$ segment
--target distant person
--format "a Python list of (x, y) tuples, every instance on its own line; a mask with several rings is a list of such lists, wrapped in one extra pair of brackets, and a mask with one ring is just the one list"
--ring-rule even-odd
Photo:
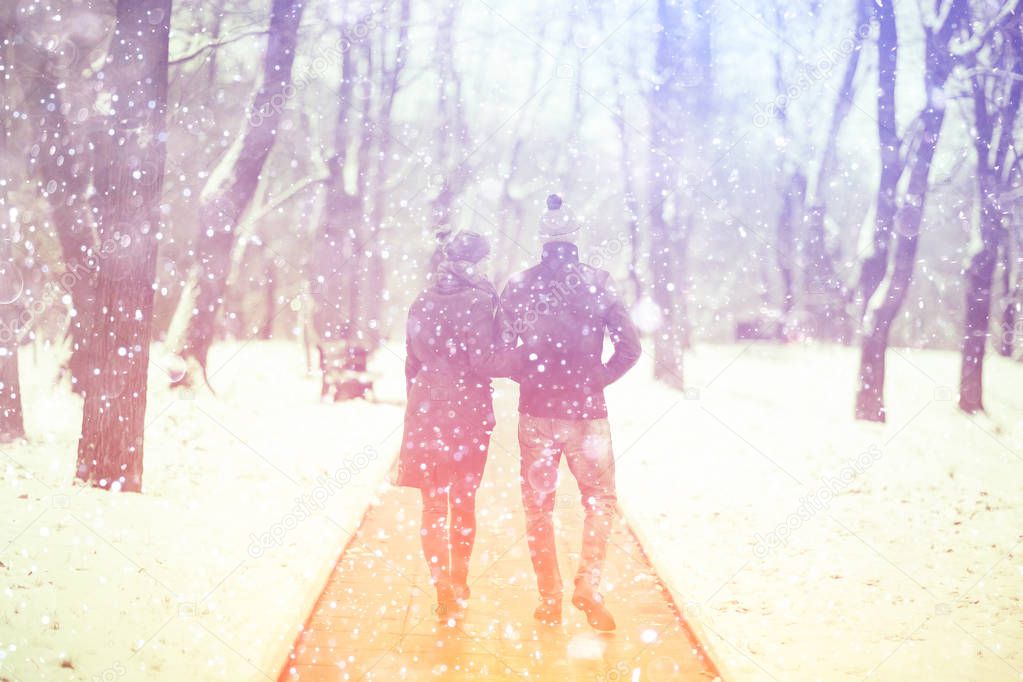
[[(509, 347), (519, 346), (524, 359), (516, 377), (520, 384), (518, 439), (521, 453), (520, 480), (530, 552), (541, 600), (533, 615), (541, 622), (552, 625), (561, 623), (563, 586), (557, 563), (553, 518), (559, 460), (563, 455), (581, 490), (585, 515), (580, 562), (574, 581), (572, 604), (584, 612), (590, 625), (599, 630), (613, 630), (617, 626), (598, 589), (616, 507), (614, 462), (603, 389), (624, 375), (637, 361), (641, 352), (638, 334), (607, 272), (580, 262), (576, 241), (582, 225), (556, 195), (550, 195), (538, 230), (543, 250), (539, 264), (512, 277), (502, 295), (500, 315), (503, 340)], [(610, 335), (615, 350), (606, 365), (601, 361), (605, 335)]]
[(423, 503), (421, 541), (438, 599), (437, 614), (443, 620), (460, 617), (469, 597), (468, 568), (476, 531), (475, 501), (488, 453), (489, 440), (495, 424), (490, 377), (508, 375), (515, 353), (500, 350), (495, 318), (498, 300), (495, 288), (480, 271), (479, 264), (489, 253), (488, 241), (475, 232), (461, 232), (449, 236), (441, 248), (430, 283), (411, 306), (408, 317), (406, 374), (408, 398), (396, 484), (421, 489)]

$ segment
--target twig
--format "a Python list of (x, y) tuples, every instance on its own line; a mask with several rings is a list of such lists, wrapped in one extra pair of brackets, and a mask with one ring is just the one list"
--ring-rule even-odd
[(215, 49), (225, 45), (233, 43), (248, 37), (262, 35), (266, 35), (270, 32), (266, 29), (256, 30), (243, 32), (234, 36), (207, 43), (180, 57), (169, 60), (168, 64), (172, 66), (188, 62), (198, 57), (208, 50)]
[(292, 187), (289, 191), (265, 205), (260, 207), (250, 216), (245, 219), (243, 223), (244, 228), (250, 227), (292, 199), (307, 188), (326, 181), (330, 177), (329, 174), (322, 174), (307, 179)]

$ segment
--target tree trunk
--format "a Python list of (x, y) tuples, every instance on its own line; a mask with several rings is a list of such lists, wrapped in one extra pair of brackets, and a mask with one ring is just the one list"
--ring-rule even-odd
[(797, 254), (800, 250), (795, 233), (797, 223), (801, 222), (805, 193), (805, 177), (799, 169), (792, 169), (789, 174), (782, 189), (782, 204), (776, 228), (777, 240), (776, 254), (782, 281), (783, 292), (782, 305), (783, 320), (788, 323), (795, 307), (796, 275)]
[(907, 295), (915, 264), (919, 233), (928, 185), (929, 172), (944, 117), (944, 108), (929, 102), (921, 117), (923, 131), (915, 154), (907, 167), (910, 173), (906, 195), (896, 214), (895, 223), (896, 232), (894, 257), (891, 271), (887, 276), (885, 287), (870, 300), (866, 316), (855, 414), (857, 419), (882, 422), (887, 421), (883, 398), (885, 369), (885, 358), (891, 327)]
[(944, 116), (944, 109), (929, 104), (922, 116), (923, 133), (916, 152), (908, 167), (910, 174), (906, 196), (896, 215), (895, 221), (896, 235), (893, 262), (883, 290), (879, 289), (868, 305), (862, 349), (858, 391), (855, 414), (857, 419), (882, 422), (887, 421), (883, 398), (886, 354), (891, 327), (906, 298), (913, 274), (930, 168)]
[(865, 332), (862, 340), (859, 376), (859, 388), (856, 399), (855, 415), (857, 419), (881, 422), (887, 421), (883, 398), (886, 364), (886, 352), (891, 326), (906, 297), (911, 280), (918, 242), (918, 237), (898, 234), (895, 241), (894, 266), (889, 276), (884, 292), (878, 294), (880, 301), (876, 307), (868, 311), (865, 320)]
[[(18, 359), (18, 321), (23, 283), (13, 256), (14, 226), (11, 222), (8, 187), (13, 179), (8, 177), (0, 186), (0, 281), (0, 444), (24, 437), (24, 430)], [(11, 63), (9, 41), (14, 32), (13, 7), (0, 10), (0, 59), (5, 63)], [(0, 119), (0, 165), (8, 169), (12, 167), (8, 137), (11, 133), (9, 118)], [(0, 78), (0, 101), (10, 101), (10, 80)]]
[[(891, 327), (907, 295), (912, 278), (931, 165), (945, 115), (944, 87), (954, 63), (949, 48), (950, 39), (964, 20), (965, 4), (963, 0), (953, 0), (948, 12), (937, 25), (925, 24), (926, 52), (924, 81), (927, 101), (918, 118), (920, 133), (904, 170), (908, 175), (905, 193), (895, 215), (895, 251), (890, 271), (886, 264), (885, 287), (869, 299), (865, 317), (855, 414), (857, 419), (886, 422), (886, 412), (883, 399), (886, 353)], [(881, 101), (894, 94), (895, 71), (888, 71), (892, 64), (885, 64), (897, 46), (894, 24), (893, 0), (881, 0), (877, 6), (882, 28), (878, 43), (879, 56), (883, 65), (879, 70), (879, 115), (882, 108)], [(886, 118), (879, 116), (879, 131), (882, 136), (882, 179), (887, 171), (885, 136), (894, 132), (885, 130)], [(881, 206), (879, 200), (878, 212), (880, 218)], [(890, 112), (894, 114), (894, 101)], [(884, 113), (888, 114), (887, 101)]]
[[(623, 119), (619, 115), (618, 119), (618, 129), (621, 140), (621, 158), (619, 168), (623, 181), (624, 210), (626, 215), (625, 224), (629, 247), (628, 278), (632, 287), (633, 298), (636, 302), (641, 298), (644, 288), (639, 269), (640, 233), (640, 210), (635, 190), (632, 165), (630, 159), (630, 148), (628, 144), (626, 125)], [(623, 111), (623, 100), (619, 94), (619, 111)]]
[(189, 363), (189, 369), (177, 384), (189, 385), (195, 382), (197, 370), (205, 373), (209, 349), (214, 339), (217, 316), (223, 301), (233, 247), (240, 218), (251, 202), (259, 182), (261, 172), (276, 139), (278, 126), (290, 95), (292, 66), (294, 60), (298, 29), (304, 7), (304, 0), (273, 0), (268, 41), (263, 66), (262, 80), (243, 124), (242, 132), (211, 174), (200, 199), (199, 216), (200, 227), (197, 239), (197, 262), (192, 275), (192, 285), (185, 289), (193, 295), (182, 297), (178, 312), (179, 320), (183, 321), (184, 331), (176, 330), (183, 338), (174, 340), (177, 350)]
[(1000, 234), (1002, 230), (1001, 219), (995, 207), (991, 206), (991, 190), (983, 175), (978, 174), (981, 187), (981, 204), (978, 221), (980, 234), (980, 247), (971, 258), (966, 275), (966, 301), (960, 377), (959, 408), (968, 413), (983, 411), (983, 389), (982, 380), (984, 359), (989, 333), (993, 278), (997, 259)]
[(849, 321), (846, 311), (844, 286), (836, 272), (833, 255), (828, 249), (826, 224), (827, 206), (821, 202), (807, 208), (806, 223), (806, 269), (804, 273), (803, 291), (806, 301), (805, 305), (812, 336), (819, 339), (848, 345), (851, 337)]
[(368, 315), (373, 324), (369, 326), (366, 347), (371, 352), (379, 348), (385, 332), (391, 328), (391, 316), (384, 307), (389, 301), (388, 266), (393, 262), (385, 259), (381, 252), (387, 249), (381, 245), (387, 243), (386, 231), (393, 228), (385, 216), (396, 209), (388, 185), (388, 172), (390, 168), (394, 138), (393, 121), (393, 105), (400, 86), (401, 74), (407, 61), (409, 45), (410, 0), (401, 0), (398, 7), (398, 23), (393, 62), (388, 63), (387, 32), (381, 32), (379, 46), (379, 67), (378, 76), (384, 88), (370, 139), (376, 146), (376, 162), (373, 177), (373, 207), (370, 227), (376, 247), (369, 259), (368, 285), (370, 293)]
[(854, 32), (851, 47), (833, 109), (828, 132), (815, 174), (811, 176), (806, 203), (806, 246), (803, 288), (808, 316), (814, 337), (845, 344), (850, 341), (849, 319), (846, 311), (844, 285), (836, 273), (834, 254), (829, 250), (826, 227), (828, 198), (826, 189), (837, 155), (839, 133), (852, 108), (856, 94), (855, 79), (858, 69), (866, 25), (870, 16), (872, 0), (855, 0)]
[(342, 70), (334, 132), (333, 153), (327, 162), (329, 176), (326, 182), (325, 196), (320, 225), (315, 238), (316, 244), (313, 255), (310, 288), (314, 309), (312, 317), (312, 325), (317, 342), (336, 342), (348, 338), (350, 330), (347, 298), (348, 278), (345, 267), (354, 246), (351, 222), (359, 219), (360, 205), (346, 192), (344, 173), (350, 137), (350, 123), (348, 119), (354, 78), (351, 50), (347, 50), (342, 57)]
[[(25, 436), (24, 430), (18, 356), (19, 340), (19, 317), (22, 308), (21, 291), (23, 283), (12, 253), (14, 227), (8, 220), (7, 190), (4, 186), (0, 191), (0, 226), (2, 230), (0, 237), (0, 443), (9, 442)], [(8, 161), (3, 151), (5, 139), (0, 139), (0, 160)], [(0, 131), (0, 135), (6, 135), (6, 125)]]
[(1001, 319), (1001, 332), (998, 347), (999, 355), (1008, 358), (1012, 357), (1015, 351), (1016, 335), (1016, 328), (1019, 310), (1021, 294), (1023, 289), (1020, 285), (1023, 280), (1020, 273), (1020, 263), (1018, 258), (1014, 258), (1014, 252), (1018, 249), (1018, 245), (1013, 245), (1011, 235), (1007, 235), (1003, 247), (1003, 254), (1002, 265), (1003, 271), (1002, 281), (1003, 301)]
[[(59, 280), (71, 299), (69, 329), (72, 351), (68, 364), (73, 392), (83, 394), (88, 374), (100, 359), (87, 347), (93, 313), (96, 309), (95, 293), (96, 240), (87, 201), (92, 156), (84, 139), (74, 139), (77, 132), (66, 117), (63, 91), (58, 86), (58, 79), (48, 76), (50, 67), (43, 52), (36, 47), (20, 42), (16, 57), (22, 67), (16, 71), (22, 78), (26, 106), (33, 113), (33, 132), (37, 142), (30, 150), (40, 193), (49, 205), (53, 224), (60, 245), (65, 275)], [(107, 135), (105, 130), (97, 125), (97, 138)]]
[(972, 256), (966, 271), (966, 285), (964, 329), (962, 344), (959, 399), (959, 408), (970, 414), (983, 411), (983, 364), (990, 327), (991, 294), (1001, 232), (1001, 217), (995, 204), (998, 191), (996, 175), (999, 170), (991, 167), (990, 154), (995, 125), (988, 108), (986, 88), (982, 79), (975, 75), (971, 80), (974, 111), (974, 145), (976, 154), (979, 209), (977, 213), (978, 247)]
[(271, 259), (265, 264), (264, 275), (264, 299), (265, 317), (259, 333), (259, 338), (263, 340), (269, 340), (273, 338), (273, 331), (274, 321), (276, 314), (276, 292), (277, 290), (275, 272), (272, 261), (273, 256), (266, 254), (264, 249), (264, 257)]
[[(17, 335), (12, 332), (17, 327), (18, 306), (13, 302), (0, 301), (0, 443), (5, 443), (24, 437), (25, 433), (24, 429), (20, 380)], [(6, 249), (0, 246), (0, 257), (7, 259)], [(0, 264), (0, 270), (5, 270), (11, 266), (10, 262)], [(0, 272), (0, 278), (4, 277), (7, 272)], [(6, 242), (6, 234), (1, 238)]]
[[(354, 193), (351, 197), (352, 213), (347, 228), (351, 237), (351, 248), (344, 270), (347, 275), (348, 307), (347, 319), (350, 325), (350, 336), (353, 343), (364, 348), (368, 347), (373, 317), (372, 309), (378, 293), (372, 289), (369, 277), (372, 259), (378, 256), (374, 249), (377, 226), (370, 224), (366, 209), (370, 171), (370, 159), (372, 144), (367, 123), (372, 115), (371, 108), (372, 96), (367, 93), (361, 97), (362, 105), (357, 113), (358, 121), (354, 131), (358, 146), (354, 156), (356, 167)], [(367, 40), (359, 52), (363, 66), (362, 78), (371, 82), (373, 73), (371, 44)]]
[(103, 72), (111, 96), (109, 121), (121, 134), (104, 138), (96, 151), (103, 162), (94, 171), (95, 200), (100, 240), (116, 246), (100, 263), (97, 275), (97, 317), (88, 343), (104, 361), (87, 381), (76, 477), (104, 490), (140, 492), (142, 487), (144, 427), (158, 235), (161, 231), (160, 201), (166, 155), (165, 139), (168, 55), (171, 0), (118, 0), (115, 26)]
[[(683, 389), (683, 353), (688, 344), (685, 265), (691, 226), (694, 222), (695, 207), (686, 205), (692, 197), (680, 197), (681, 161), (685, 156), (700, 157), (703, 151), (699, 147), (709, 117), (711, 82), (710, 2), (699, 0), (687, 17), (681, 3), (658, 0), (657, 17), (660, 26), (655, 53), (655, 85), (650, 97), (650, 120), (651, 140), (649, 158), (650, 249), (649, 256), (651, 297), (660, 313), (660, 326), (654, 333), (654, 378), (676, 388)], [(695, 173), (686, 181), (702, 182), (705, 178)]]
[(1002, 310), (1002, 329), (999, 353), (1007, 358), (1013, 356), (1021, 322), (1020, 314), (1023, 307), (1023, 230), (1019, 223), (1023, 208), (1023, 198), (1019, 194), (1019, 183), (1023, 182), (1023, 170), (1020, 166), (1021, 153), (1018, 149), (1014, 151), (1016, 161), (1008, 163), (1008, 151), (1015, 146), (1015, 132), (1016, 120), (1023, 104), (1023, 27), (1017, 22), (1008, 22), (1005, 27), (1012, 50), (1013, 59), (1012, 78), (1008, 96), (1003, 103), (1002, 133), (999, 137), (999, 143), (995, 158), (1001, 181), (1006, 189), (1016, 186), (1015, 197), (1009, 200), (1016, 204), (1010, 224), (1012, 229), (1011, 233), (1004, 235), (1002, 252), (1004, 300)]
[(878, 69), (877, 126), (878, 131), (881, 168), (878, 190), (875, 200), (875, 212), (870, 251), (861, 264), (858, 287), (864, 311), (883, 280), (888, 267), (890, 243), (897, 205), (897, 188), (902, 169), (899, 157), (900, 140), (897, 129), (895, 96), (898, 37), (894, 9), (890, 0), (875, 4), (874, 9), (879, 25), (879, 33), (877, 41)]
[[(619, 161), (618, 169), (622, 179), (623, 208), (625, 213), (624, 226), (629, 248), (628, 279), (632, 289), (632, 301), (639, 301), (643, 296), (645, 289), (640, 273), (639, 262), (641, 244), (640, 209), (636, 191), (631, 149), (628, 136), (628, 125), (624, 118), (625, 100), (619, 74), (615, 73), (612, 87), (616, 93), (615, 106), (618, 114), (614, 116), (620, 144)], [(626, 245), (622, 242), (619, 247), (624, 251)], [(615, 238), (619, 243), (626, 240)], [(635, 72), (635, 64), (631, 70)]]
[[(680, 390), (684, 388), (683, 367), (685, 315), (683, 293), (677, 282), (681, 281), (681, 263), (676, 259), (674, 240), (681, 237), (685, 226), (677, 225), (669, 226), (660, 212), (663, 207), (659, 207), (650, 217), (651, 232), (650, 265), (652, 280), (652, 298), (661, 314), (660, 327), (655, 331), (654, 346), (654, 378)], [(660, 200), (659, 195), (651, 200)]]
[[(1014, 132), (1023, 86), (1023, 57), (1023, 35), (1018, 24), (1011, 24), (1001, 50), (988, 52), (992, 73), (1007, 72), (1017, 79), (996, 78), (975, 72), (971, 78), (974, 119), (974, 143), (977, 165), (978, 210), (977, 214), (978, 244), (966, 272), (966, 300), (960, 376), (959, 408), (968, 413), (983, 411), (983, 368), (988, 338), (990, 333), (993, 280), (1002, 247), (1003, 287), (1008, 295), (1011, 264), (1007, 254), (1011, 251), (1010, 240), (1005, 238), (1003, 214), (1009, 212), (1000, 202), (1012, 185), (1011, 163), (1007, 163), (1007, 154), (1014, 146)], [(1011, 355), (1012, 334), (1003, 327), (1000, 348), (1006, 346), (1006, 336)], [(1003, 310), (1002, 324), (1006, 323), (1005, 314), (1010, 309), (1007, 305)]]
[[(781, 203), (775, 227), (775, 247), (776, 263), (781, 280), (782, 290), (781, 312), (784, 327), (788, 327), (795, 304), (797, 265), (797, 255), (801, 250), (796, 232), (796, 227), (805, 199), (805, 176), (801, 168), (801, 160), (794, 159), (784, 148), (779, 148), (776, 172), (781, 181), (778, 191), (781, 197)], [(781, 136), (787, 139), (791, 138), (787, 106), (787, 92), (781, 46), (773, 53), (775, 90), (777, 105), (773, 107), (774, 116), (779, 126)], [(785, 29), (782, 6), (775, 4), (773, 14), (776, 32), (781, 36)]]

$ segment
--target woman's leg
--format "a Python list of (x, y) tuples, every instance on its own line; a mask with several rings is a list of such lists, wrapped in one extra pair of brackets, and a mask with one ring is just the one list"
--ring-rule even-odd
[(450, 574), (449, 541), (447, 516), (448, 512), (448, 494), (446, 490), (430, 487), (421, 489), (423, 500), (421, 534), (422, 549), (430, 571), (431, 581), (437, 588), (439, 594), (444, 590), (450, 590)]
[(452, 486), (450, 493), (451, 515), (451, 579), (456, 595), (461, 599), (469, 598), (468, 575), (470, 559), (476, 533), (475, 503), (479, 480), (479, 476), (470, 476), (461, 479)]

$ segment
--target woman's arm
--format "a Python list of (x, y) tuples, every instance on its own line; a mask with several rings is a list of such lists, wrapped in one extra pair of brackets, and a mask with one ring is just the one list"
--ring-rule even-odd
[(413, 380), (422, 368), (422, 363), (415, 353), (412, 343), (411, 325), (406, 324), (406, 355), (405, 370), (407, 394), (410, 393)]
[(519, 341), (518, 324), (513, 314), (514, 306), (511, 300), (512, 296), (512, 284), (508, 283), (502, 292), (496, 307), (495, 323), (497, 338), (499, 345), (506, 349), (511, 349), (516, 347)]
[(500, 323), (496, 316), (497, 310), (496, 302), (490, 297), (477, 299), (470, 310), (468, 327), (470, 331), (468, 345), (470, 364), (473, 372), (481, 376), (514, 378), (518, 375), (522, 354), (519, 349), (507, 347), (503, 344), (499, 327)]

